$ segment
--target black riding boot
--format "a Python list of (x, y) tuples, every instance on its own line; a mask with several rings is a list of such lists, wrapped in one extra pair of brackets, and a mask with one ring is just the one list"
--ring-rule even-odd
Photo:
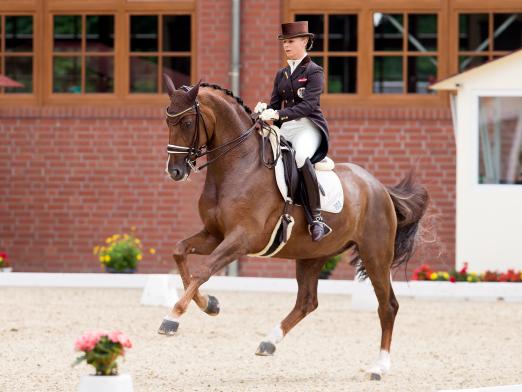
[(326, 236), (331, 233), (332, 229), (324, 223), (320, 210), (320, 198), (319, 187), (314, 167), (310, 160), (308, 158), (301, 169), (301, 173), (304, 187), (304, 196), (303, 201), (306, 206), (307, 213), (309, 220), (309, 230), (313, 241), (319, 241)]

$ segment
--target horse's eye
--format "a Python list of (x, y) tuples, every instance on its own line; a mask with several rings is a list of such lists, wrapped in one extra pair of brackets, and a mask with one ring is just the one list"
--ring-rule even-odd
[(183, 127), (186, 128), (190, 128), (192, 124), (192, 121), (185, 121), (187, 122), (183, 122)]

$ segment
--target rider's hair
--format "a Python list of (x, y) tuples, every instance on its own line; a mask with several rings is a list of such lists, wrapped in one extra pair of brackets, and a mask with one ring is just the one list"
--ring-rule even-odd
[(306, 45), (306, 50), (309, 51), (311, 50), (313, 46), (313, 42), (314, 42), (312, 37), (310, 37), (309, 36), (308, 41)]

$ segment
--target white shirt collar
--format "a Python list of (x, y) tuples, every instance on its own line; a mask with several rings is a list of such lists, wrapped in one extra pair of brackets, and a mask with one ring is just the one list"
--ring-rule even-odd
[(308, 54), (305, 51), (304, 57), (303, 55), (300, 59), (294, 60), (287, 60), (288, 63), (290, 67), (291, 73), (295, 70), (300, 63)]

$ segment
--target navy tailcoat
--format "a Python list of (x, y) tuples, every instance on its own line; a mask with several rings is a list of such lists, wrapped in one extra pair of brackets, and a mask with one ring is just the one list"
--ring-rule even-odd
[(313, 164), (323, 159), (327, 154), (329, 142), (328, 126), (320, 107), (320, 96), (323, 91), (324, 79), (324, 73), (323, 68), (312, 61), (308, 55), (307, 55), (296, 68), (292, 74), (290, 74), (290, 67), (284, 67), (277, 72), (274, 82), (273, 90), (268, 108), (277, 110), (279, 114), (279, 121), (276, 121), (276, 125), (280, 126), (284, 122), (299, 119), (305, 117), (311, 120), (318, 128), (322, 134), (322, 139), (319, 147), (311, 160)]

